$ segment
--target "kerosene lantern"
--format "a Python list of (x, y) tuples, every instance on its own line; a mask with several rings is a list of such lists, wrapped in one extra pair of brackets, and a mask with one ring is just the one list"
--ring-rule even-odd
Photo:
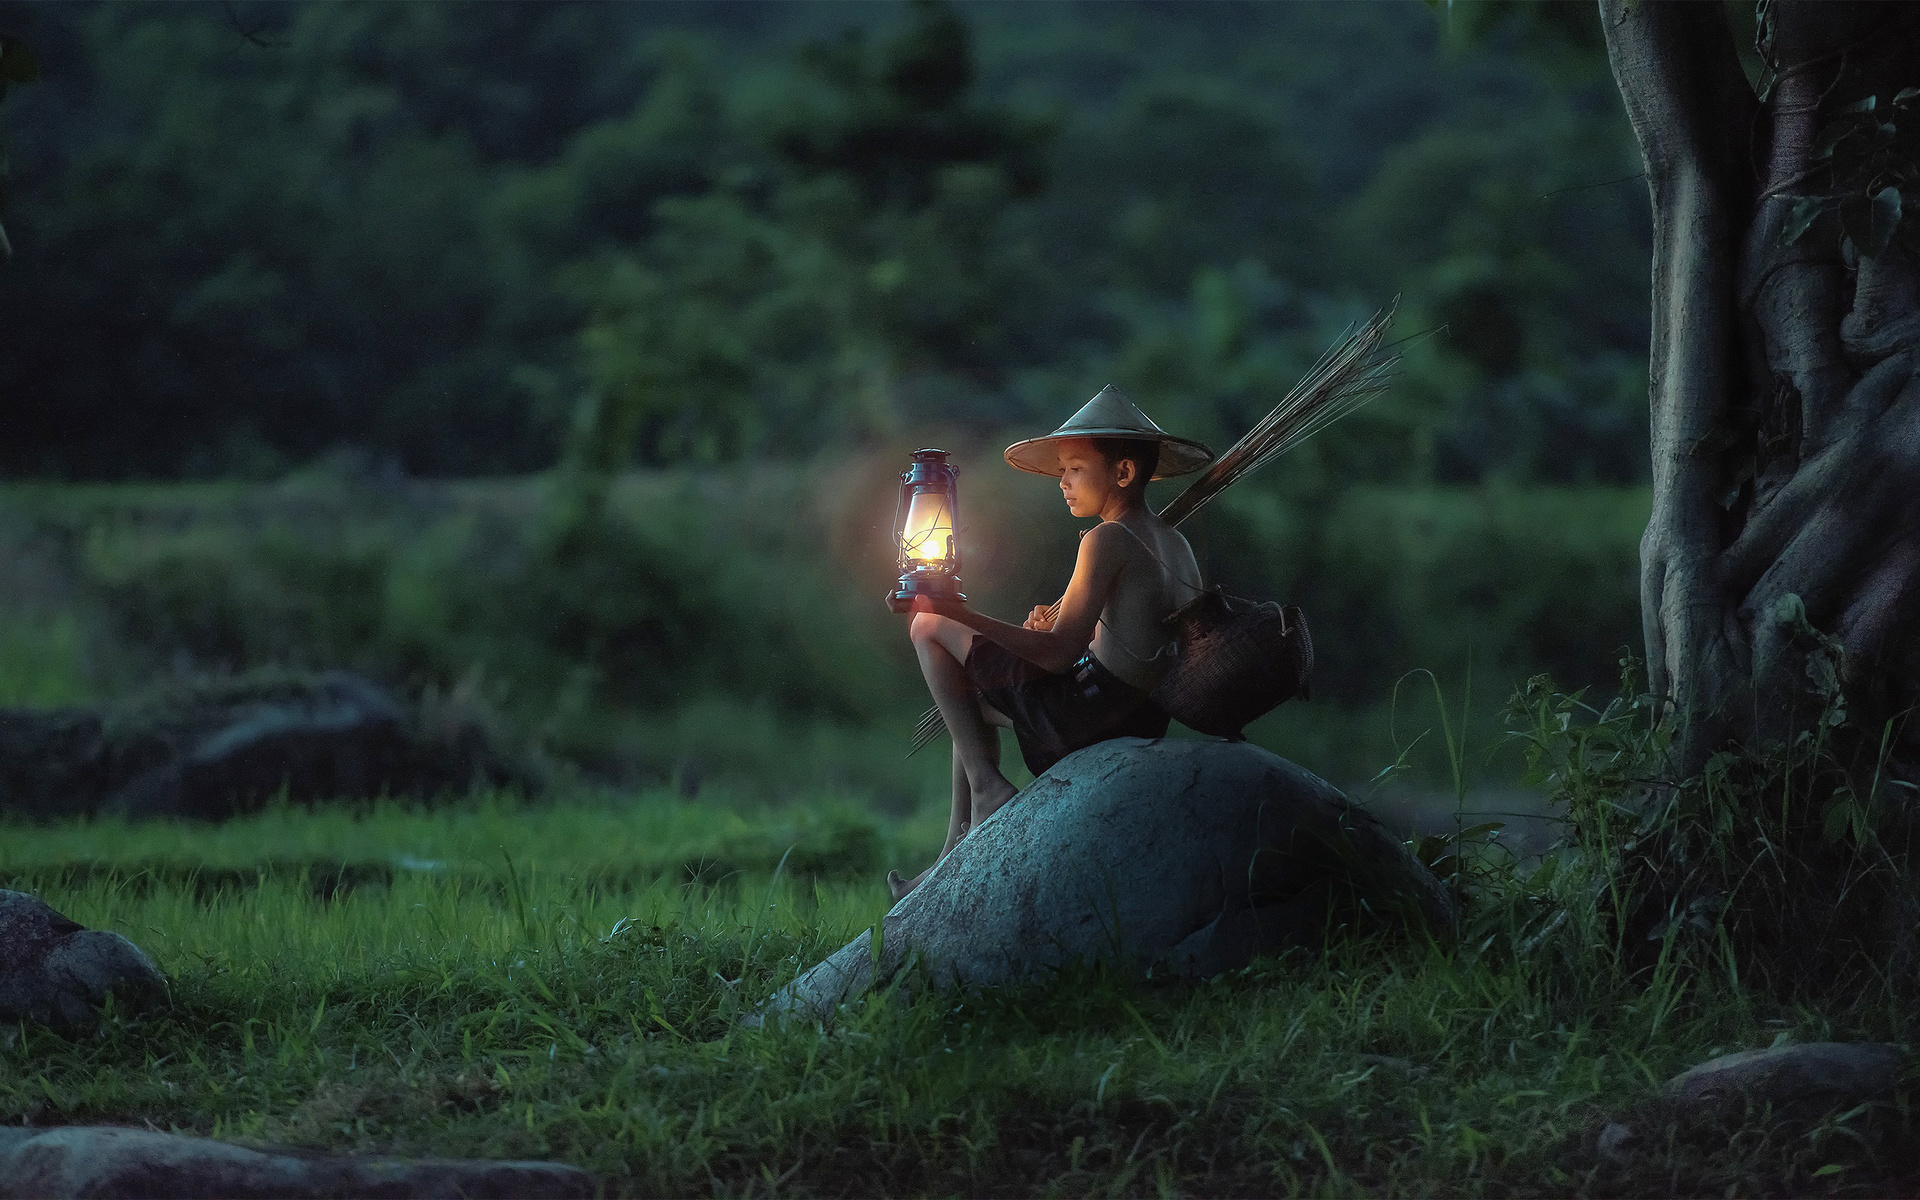
[(960, 554), (957, 539), (957, 469), (947, 462), (947, 451), (932, 448), (915, 451), (910, 467), (900, 474), (901, 484), (894, 525), (901, 574), (898, 588), (889, 594), (889, 605), (895, 612), (908, 612), (916, 596), (964, 601), (960, 576)]

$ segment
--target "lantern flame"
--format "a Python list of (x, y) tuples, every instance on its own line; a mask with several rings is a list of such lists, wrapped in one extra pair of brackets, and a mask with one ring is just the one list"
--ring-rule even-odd
[(953, 556), (954, 526), (947, 495), (939, 490), (914, 493), (901, 537), (904, 556), (914, 568), (938, 568), (950, 562)]

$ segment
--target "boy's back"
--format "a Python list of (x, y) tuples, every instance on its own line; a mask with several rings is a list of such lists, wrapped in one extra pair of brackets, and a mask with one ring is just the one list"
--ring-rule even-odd
[(1112, 595), (1103, 607), (1091, 648), (1096, 658), (1119, 678), (1150, 693), (1173, 663), (1174, 641), (1166, 617), (1201, 593), (1199, 568), (1189, 543), (1179, 532), (1143, 506), (1122, 519), (1105, 521), (1087, 534), (1108, 540), (1103, 548), (1124, 558)]

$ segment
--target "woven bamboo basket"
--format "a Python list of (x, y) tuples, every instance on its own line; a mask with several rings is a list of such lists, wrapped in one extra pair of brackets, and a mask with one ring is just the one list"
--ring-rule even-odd
[(1177, 663), (1156, 688), (1151, 697), (1170, 716), (1198, 732), (1239, 740), (1246, 724), (1292, 698), (1308, 699), (1314, 660), (1313, 642), (1304, 617), (1297, 606), (1234, 597), (1214, 588), (1192, 601), (1167, 618), (1175, 628), (1180, 651)]

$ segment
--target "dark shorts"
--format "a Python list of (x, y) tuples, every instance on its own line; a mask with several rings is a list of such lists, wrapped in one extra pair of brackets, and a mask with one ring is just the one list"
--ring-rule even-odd
[(977, 634), (963, 666), (984, 702), (1010, 719), (1027, 768), (1037, 776), (1070, 752), (1111, 738), (1126, 736), (1158, 738), (1166, 735), (1169, 718), (1146, 693), (1117, 677), (1089, 653), (1062, 674), (1050, 672)]

